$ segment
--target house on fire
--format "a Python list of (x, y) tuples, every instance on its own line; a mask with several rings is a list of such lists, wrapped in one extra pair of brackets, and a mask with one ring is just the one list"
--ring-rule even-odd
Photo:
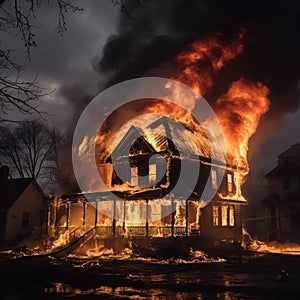
[(8, 167), (1, 167), (0, 170), (0, 242), (13, 242), (18, 241), (32, 233), (34, 227), (41, 227), (44, 221), (44, 194), (35, 179), (31, 178), (26, 178), (8, 179), (9, 171)]
[[(75, 194), (63, 195), (49, 198), (48, 207), (48, 228), (73, 229), (80, 227), (87, 228), (97, 228), (98, 235), (109, 236), (117, 236), (128, 234), (133, 237), (182, 237), (191, 236), (215, 243), (226, 241), (240, 242), (242, 234), (242, 208), (247, 202), (241, 195), (240, 178), (242, 171), (236, 166), (211, 163), (210, 152), (210, 144), (204, 132), (198, 134), (197, 148), (190, 146), (186, 133), (193, 131), (183, 124), (179, 125), (174, 121), (166, 117), (162, 117), (148, 126), (151, 135), (145, 130), (132, 126), (123, 137), (108, 159), (99, 165), (99, 169), (111, 170), (106, 177), (106, 183), (111, 189), (112, 193), (116, 195), (115, 199), (110, 198), (109, 194), (102, 192), (90, 194), (88, 198), (94, 201), (87, 201), (83, 194)], [(199, 177), (194, 189), (188, 192), (188, 196), (184, 198), (179, 195), (172, 196), (172, 190), (177, 182), (181, 166), (183, 161), (192, 167), (197, 163), (200, 167)], [(211, 202), (204, 207), (200, 207), (201, 196), (211, 170), (211, 178), (210, 187), (215, 190), (215, 195)], [(96, 210), (101, 205), (110, 206), (114, 213), (112, 218), (108, 218), (103, 212)], [(217, 178), (224, 174), (220, 188), (217, 187)], [(114, 160), (114, 166), (118, 165), (118, 173), (112, 166), (112, 156)], [(142, 216), (143, 224), (135, 221)], [(122, 201), (123, 205), (116, 206), (116, 201)], [(166, 200), (161, 201), (161, 197), (168, 195)], [(175, 145), (180, 145), (181, 149), (180, 153)], [(134, 186), (146, 187), (134, 190)], [(129, 164), (124, 163), (129, 159)]]
[(265, 211), (267, 223), (267, 236), (269, 240), (288, 241), (300, 242), (300, 143), (298, 143), (281, 153), (278, 157), (278, 165), (265, 176), (268, 181), (270, 194), (263, 200), (265, 207)]

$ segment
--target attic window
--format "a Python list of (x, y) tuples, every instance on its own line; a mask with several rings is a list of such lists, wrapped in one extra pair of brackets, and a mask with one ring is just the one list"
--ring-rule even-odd
[(213, 170), (211, 170), (212, 184), (212, 188), (215, 189), (217, 188), (217, 174), (216, 170), (211, 169)]
[(149, 167), (149, 184), (155, 184), (156, 182), (156, 164), (150, 164)]
[(284, 178), (283, 183), (283, 189), (285, 190), (289, 190), (290, 188), (290, 183), (288, 178)]
[(228, 173), (227, 176), (227, 184), (228, 192), (231, 193), (233, 192), (233, 177), (231, 173)]
[(22, 217), (22, 227), (28, 227), (29, 225), (29, 212), (23, 212)]
[(131, 185), (134, 186), (138, 186), (138, 167), (132, 167), (131, 170)]

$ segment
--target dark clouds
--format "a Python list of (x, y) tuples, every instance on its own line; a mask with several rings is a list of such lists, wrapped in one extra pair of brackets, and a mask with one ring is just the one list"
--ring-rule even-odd
[(248, 77), (255, 81), (261, 81), (271, 89), (272, 112), (282, 113), (295, 111), (299, 105), (299, 89), (297, 85), (300, 78), (300, 37), (299, 33), (300, 23), (300, 7), (298, 1), (236, 1), (218, 1), (214, 0), (200, 1), (169, 0), (165, 1), (152, 0), (144, 3), (143, 8), (137, 7), (130, 11), (132, 18), (128, 18), (125, 14), (120, 20), (118, 33), (111, 36), (104, 47), (102, 59), (94, 66), (100, 74), (106, 73), (110, 75), (106, 86), (128, 79), (144, 75), (150, 69), (159, 67), (162, 62), (167, 61), (172, 62), (173, 58), (190, 42), (210, 32), (217, 30), (230, 36), (237, 33), (241, 25), (250, 21), (253, 25), (250, 33), (252, 42), (248, 43), (244, 52), (228, 69), (223, 72), (217, 82), (220, 88), (216, 86), (210, 97), (217, 96), (229, 82), (243, 76)]
[[(260, 81), (270, 89), (271, 108), (269, 113), (264, 117), (257, 134), (251, 141), (250, 155), (253, 159), (268, 153), (268, 146), (263, 144), (269, 137), (280, 133), (282, 117), (289, 113), (297, 111), (299, 107), (300, 55), (300, 1), (264, 1), (252, 0), (240, 1), (236, 0), (226, 1), (208, 0), (204, 1), (198, 0), (168, 0), (164, 1), (152, 0), (143, 2), (143, 8), (135, 7), (130, 10), (132, 18), (123, 15), (119, 22), (118, 32), (109, 38), (103, 50), (101, 60), (95, 65), (95, 69), (101, 74), (107, 74), (106, 86), (128, 79), (145, 75), (169, 76), (177, 68), (173, 64), (174, 57), (189, 43), (214, 31), (219, 31), (230, 37), (237, 35), (242, 24), (251, 24), (248, 28), (249, 39), (242, 54), (224, 69), (217, 78), (213, 87), (205, 96), (210, 102), (214, 102), (220, 95), (226, 91), (230, 83), (242, 76), (247, 77), (254, 81)], [(300, 121), (294, 127), (300, 128)], [(276, 143), (272, 142), (273, 150)], [(277, 149), (283, 148), (278, 144)]]

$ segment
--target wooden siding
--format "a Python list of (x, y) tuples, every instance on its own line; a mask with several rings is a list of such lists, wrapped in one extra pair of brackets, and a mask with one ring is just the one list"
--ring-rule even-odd
[[(240, 204), (233, 203), (222, 201), (213, 201), (202, 209), (202, 214), (200, 220), (200, 226), (201, 236), (206, 239), (218, 240), (222, 240), (224, 239), (228, 241), (232, 240), (235, 241), (240, 241), (242, 233), (242, 205)], [(222, 226), (220, 214), (222, 209), (219, 209), (219, 225), (214, 227), (213, 222), (213, 213), (212, 208), (215, 204), (217, 206), (228, 205), (234, 205), (234, 214), (235, 222), (234, 226)]]

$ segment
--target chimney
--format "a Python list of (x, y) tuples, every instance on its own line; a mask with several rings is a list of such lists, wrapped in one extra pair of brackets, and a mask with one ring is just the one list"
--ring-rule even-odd
[(9, 168), (7, 166), (3, 166), (1, 167), (0, 168), (0, 188), (1, 188), (5, 187), (8, 179), (9, 172)]

